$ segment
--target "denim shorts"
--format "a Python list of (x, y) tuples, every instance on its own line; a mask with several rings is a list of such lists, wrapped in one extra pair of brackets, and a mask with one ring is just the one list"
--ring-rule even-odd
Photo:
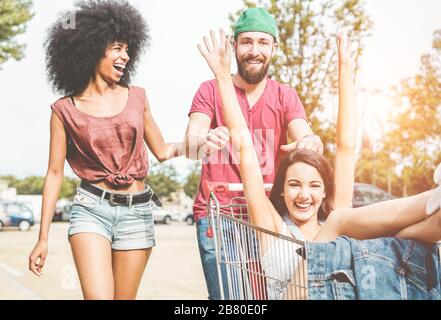
[(352, 300), (356, 299), (365, 300), (441, 300), (441, 273), (439, 248), (435, 245), (422, 243), (416, 241), (389, 237), (366, 240), (358, 240), (345, 237), (339, 237), (334, 241), (327, 243), (307, 243), (308, 279), (308, 298), (312, 300)]
[[(154, 224), (152, 214), (155, 204), (151, 201), (130, 206), (124, 205), (113, 206), (106, 200), (78, 187), (71, 210), (69, 229), (69, 240), (72, 235), (80, 233), (93, 233), (98, 234), (108, 239), (113, 250), (130, 250), (151, 248), (155, 246), (154, 231)], [(132, 195), (140, 194), (145, 191), (134, 193)]]

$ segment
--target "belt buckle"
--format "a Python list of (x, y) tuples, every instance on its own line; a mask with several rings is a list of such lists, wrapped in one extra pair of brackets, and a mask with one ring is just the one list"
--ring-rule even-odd
[(116, 206), (120, 203), (115, 202), (114, 197), (114, 196), (118, 196), (120, 194), (114, 193), (110, 193), (109, 202), (110, 205), (112, 206)]

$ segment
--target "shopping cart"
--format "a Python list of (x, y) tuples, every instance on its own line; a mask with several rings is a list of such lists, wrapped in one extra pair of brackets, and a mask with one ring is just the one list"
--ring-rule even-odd
[[(233, 197), (228, 204), (220, 204), (215, 194), (224, 192), (243, 191), (242, 184), (216, 183), (206, 183), (205, 188), (210, 196), (208, 205), (210, 225), (208, 235), (213, 237), (216, 253), (216, 258), (221, 298), (229, 300), (266, 300), (307, 299), (306, 262), (304, 258), (304, 251), (305, 243), (259, 227), (251, 224), (248, 218), (246, 203), (244, 197)], [(265, 190), (270, 190), (273, 185), (265, 185)]]

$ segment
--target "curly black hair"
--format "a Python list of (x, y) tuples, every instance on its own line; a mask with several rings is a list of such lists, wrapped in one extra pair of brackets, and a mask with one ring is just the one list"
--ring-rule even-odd
[(49, 29), (47, 38), (45, 42), (47, 71), (49, 80), (55, 91), (65, 95), (77, 95), (84, 91), (93, 75), (97, 64), (104, 55), (108, 44), (117, 41), (127, 43), (129, 48), (129, 59), (124, 74), (119, 83), (124, 86), (129, 85), (137, 63), (143, 50), (150, 45), (150, 38), (149, 27), (138, 10), (124, 0), (86, 0), (76, 2), (74, 10), (63, 13)]

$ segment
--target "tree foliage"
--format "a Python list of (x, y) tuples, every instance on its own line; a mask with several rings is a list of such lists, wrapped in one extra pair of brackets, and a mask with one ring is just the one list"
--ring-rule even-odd
[[(9, 187), (17, 189), (17, 194), (22, 195), (41, 195), (43, 192), (44, 181), (45, 177), (33, 176), (27, 177), (23, 179), (19, 179), (11, 175), (6, 176), (1, 176), (0, 179), (7, 182)], [(72, 199), (76, 193), (76, 188), (80, 180), (76, 178), (64, 177), (60, 193), (60, 198), (65, 198)]]
[[(295, 88), (305, 108), (313, 131), (321, 137), (325, 147), (325, 155), (331, 155), (335, 141), (335, 123), (329, 117), (330, 106), (324, 101), (329, 101), (329, 96), (336, 93), (337, 83), (337, 52), (335, 42), (335, 36), (339, 30), (345, 30), (353, 46), (356, 62), (363, 51), (363, 39), (368, 36), (373, 24), (371, 18), (365, 13), (363, 0), (264, 0), (252, 1), (244, 0), (245, 8), (258, 6), (264, 7), (275, 17), (279, 30), (279, 36), (278, 43), (279, 49), (272, 62), (271, 74), (273, 78)], [(243, 10), (239, 10), (235, 15), (230, 15), (230, 20), (234, 22)]]
[(31, 12), (32, 0), (1, 0), (0, 3), (0, 66), (8, 60), (12, 58), (16, 60), (23, 59), (25, 46), (24, 44), (20, 44), (16, 41), (15, 37), (25, 32), (27, 22), (32, 19), (33, 15)]
[(420, 70), (415, 76), (405, 79), (395, 89), (396, 93), (396, 104), (400, 106), (392, 117), (391, 128), (387, 133), (384, 140), (380, 142), (381, 148), (374, 150), (369, 147), (364, 149), (358, 162), (356, 177), (358, 181), (372, 183), (384, 188), (388, 184), (387, 178), (392, 175), (392, 191), (397, 196), (414, 194), (430, 189), (433, 185), (433, 172), (436, 165), (441, 162), (441, 30), (434, 32), (433, 51), (422, 56)]
[(386, 148), (399, 155), (398, 162), (402, 168), (402, 183), (406, 186), (407, 194), (412, 194), (426, 190), (433, 186), (433, 172), (436, 164), (441, 163), (441, 29), (434, 32), (432, 53), (422, 55), (419, 73), (412, 77), (404, 80), (397, 89), (400, 95), (401, 108), (394, 118), (394, 126), (387, 138), (385, 144)]
[(171, 201), (170, 193), (178, 191), (180, 185), (177, 179), (177, 173), (175, 168), (170, 164), (160, 164), (156, 162), (151, 165), (148, 176), (146, 179), (146, 183), (161, 197), (166, 197)]
[(193, 198), (196, 196), (198, 189), (200, 180), (201, 164), (200, 162), (197, 162), (191, 169), (190, 173), (188, 175), (186, 180), (187, 180), (184, 186), (184, 191), (189, 197)]

